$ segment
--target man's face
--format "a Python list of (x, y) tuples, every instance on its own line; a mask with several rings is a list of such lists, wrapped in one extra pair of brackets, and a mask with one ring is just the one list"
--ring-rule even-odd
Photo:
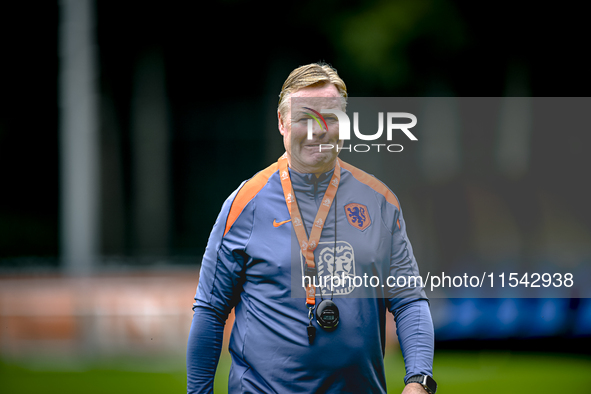
[[(342, 110), (342, 99), (334, 84), (325, 84), (319, 86), (302, 88), (291, 95), (291, 103), (285, 116), (278, 112), (279, 124), (279, 129), (283, 137), (288, 160), (291, 168), (301, 173), (314, 173), (318, 174), (329, 171), (334, 167), (338, 152), (336, 147), (339, 143), (339, 131), (337, 117), (331, 114), (323, 115), (328, 127), (328, 131), (320, 118), (322, 129), (318, 124), (309, 114), (313, 112), (303, 107), (311, 108), (318, 112), (324, 109), (337, 109)], [(312, 119), (313, 131), (313, 139), (307, 139), (309, 119)], [(326, 145), (333, 145), (332, 150)]]

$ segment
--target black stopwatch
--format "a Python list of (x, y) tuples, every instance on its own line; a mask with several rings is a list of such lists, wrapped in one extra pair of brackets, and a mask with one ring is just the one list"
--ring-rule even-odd
[(316, 320), (320, 327), (328, 331), (332, 330), (336, 328), (339, 322), (339, 312), (338, 308), (335, 303), (331, 300), (326, 299), (326, 300), (321, 301), (316, 310)]

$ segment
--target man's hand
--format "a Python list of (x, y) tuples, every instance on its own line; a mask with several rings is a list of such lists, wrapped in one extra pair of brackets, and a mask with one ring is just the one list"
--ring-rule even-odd
[(403, 394), (427, 394), (427, 392), (423, 387), (423, 386), (418, 383), (408, 383), (410, 384), (406, 385), (402, 393)]

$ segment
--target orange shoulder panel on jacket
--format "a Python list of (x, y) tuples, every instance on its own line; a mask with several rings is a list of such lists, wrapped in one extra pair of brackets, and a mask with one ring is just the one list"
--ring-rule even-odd
[[(338, 158), (341, 167), (349, 171), (354, 177), (356, 179), (362, 183), (367, 185), (377, 192), (381, 194), (385, 197), (387, 202), (397, 207), (400, 212), (400, 206), (398, 201), (396, 197), (381, 181), (365, 172), (345, 162)], [(398, 227), (401, 228), (399, 220), (397, 220)]]
[(233, 202), (228, 215), (225, 228), (224, 235), (225, 236), (242, 212), (244, 208), (266, 184), (271, 175), (278, 170), (278, 164), (274, 163), (265, 169), (259, 172), (252, 178), (246, 182), (237, 194)]

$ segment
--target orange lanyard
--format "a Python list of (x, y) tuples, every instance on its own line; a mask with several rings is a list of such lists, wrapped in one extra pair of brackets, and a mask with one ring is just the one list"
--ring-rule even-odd
[[(279, 168), (282, 187), (285, 199), (292, 221), (292, 225), (295, 231), (302, 254), (305, 258), (307, 267), (315, 271), (314, 251), (318, 245), (325, 222), (338, 188), (340, 182), (341, 168), (337, 159), (333, 175), (322, 199), (322, 202), (316, 216), (309, 239), (306, 234), (303, 221), (297, 205), (289, 174), (286, 154), (283, 154), (278, 161)], [(312, 283), (312, 277), (306, 286), (306, 292), (307, 296), (306, 303), (309, 305), (315, 305), (315, 287)]]

